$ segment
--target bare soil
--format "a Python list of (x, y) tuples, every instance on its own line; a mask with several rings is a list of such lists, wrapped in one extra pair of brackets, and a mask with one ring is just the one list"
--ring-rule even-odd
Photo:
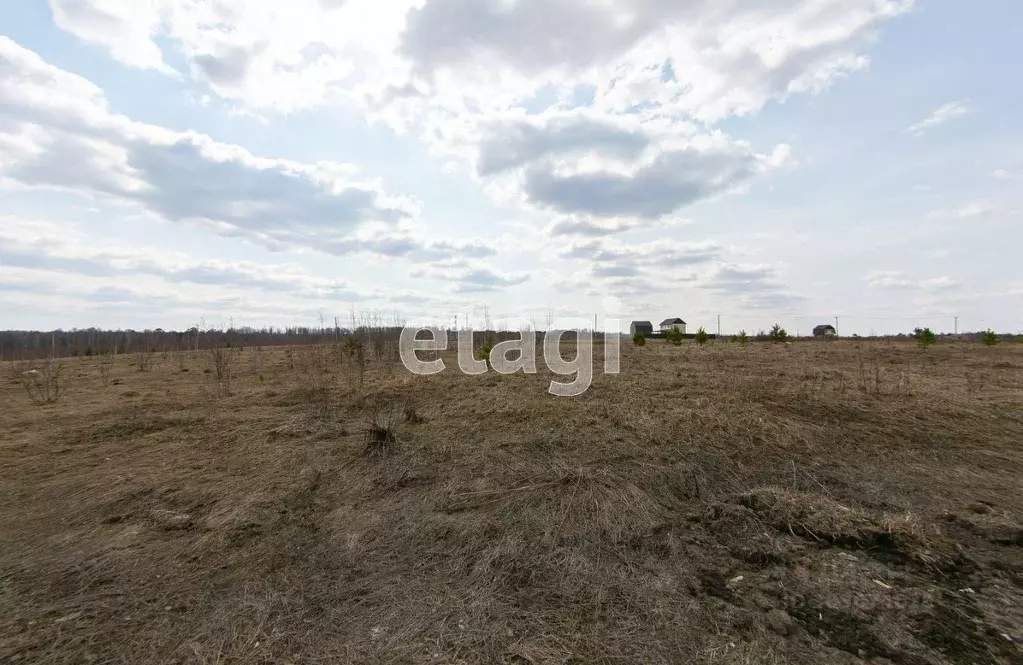
[[(132, 356), (62, 360), (69, 391), (55, 404), (33, 405), (13, 369), (0, 380), (0, 663), (517, 663), (897, 663), (1023, 663), (1023, 346), (943, 343), (924, 351), (908, 344), (840, 341), (791, 344), (623, 345), (620, 375), (596, 375), (592, 389), (577, 399), (547, 395), (548, 374), (464, 376), (452, 368), (435, 376), (413, 376), (392, 360), (369, 359), (360, 385), (358, 363), (343, 351), (317, 347), (239, 351), (214, 362), (208, 353), (155, 355), (144, 372)], [(229, 386), (215, 379), (218, 363), (233, 373)]]

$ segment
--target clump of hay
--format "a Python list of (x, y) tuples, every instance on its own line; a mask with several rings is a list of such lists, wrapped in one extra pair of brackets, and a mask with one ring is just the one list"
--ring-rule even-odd
[(944, 536), (935, 528), (926, 528), (918, 518), (908, 513), (900, 515), (873, 515), (861, 510), (845, 506), (827, 496), (791, 491), (775, 487), (752, 489), (733, 498), (733, 502), (750, 510), (762, 521), (783, 532), (815, 541), (823, 545), (867, 550), (879, 556), (920, 564), (933, 568), (942, 569), (958, 565), (961, 557), (953, 542)]

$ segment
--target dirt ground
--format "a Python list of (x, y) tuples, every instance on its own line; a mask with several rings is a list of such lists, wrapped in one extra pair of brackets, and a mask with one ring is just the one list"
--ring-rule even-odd
[(549, 374), (464, 376), (451, 368), (435, 376), (414, 376), (392, 361), (368, 360), (360, 387), (357, 362), (341, 350), (312, 347), (234, 351), (219, 363), (234, 375), (226, 387), (209, 352), (154, 355), (146, 372), (133, 356), (63, 360), (69, 392), (55, 404), (33, 405), (12, 368), (0, 380), (0, 663), (446, 663), (900, 663), (1023, 663), (1023, 345), (939, 344), (923, 351), (910, 344), (839, 341), (777, 344), (623, 345), (620, 375), (596, 375), (593, 387), (578, 399), (548, 396)]

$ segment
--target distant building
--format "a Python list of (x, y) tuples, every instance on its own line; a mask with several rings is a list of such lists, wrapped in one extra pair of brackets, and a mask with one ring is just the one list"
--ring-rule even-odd
[(649, 321), (633, 321), (630, 326), (630, 335), (634, 336), (638, 333), (641, 333), (645, 336), (650, 336), (653, 332), (653, 324)]
[(680, 318), (676, 317), (674, 318), (668, 318), (661, 322), (660, 327), (661, 332), (665, 333), (671, 331), (673, 328), (678, 327), (682, 334), (686, 334), (686, 322)]
[(826, 324), (814, 326), (813, 333), (814, 337), (831, 337), (838, 335), (834, 326)]

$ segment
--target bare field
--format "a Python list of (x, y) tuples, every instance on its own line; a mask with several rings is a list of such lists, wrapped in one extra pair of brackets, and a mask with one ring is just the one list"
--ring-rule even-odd
[(431, 377), (413, 376), (395, 362), (370, 361), (361, 384), (351, 356), (318, 346), (234, 351), (224, 361), (234, 375), (226, 391), (209, 352), (156, 355), (143, 373), (132, 356), (62, 360), (69, 391), (57, 404), (32, 404), (13, 370), (0, 379), (0, 661), (22, 663), (510, 663), (525, 664), (612, 663), (1021, 663), (1023, 647), (1023, 346), (943, 343), (923, 351), (909, 344), (840, 341), (792, 344), (622, 345), (621, 375), (596, 373), (593, 387), (578, 399), (548, 396), (550, 374), (465, 376), (452, 369)]

